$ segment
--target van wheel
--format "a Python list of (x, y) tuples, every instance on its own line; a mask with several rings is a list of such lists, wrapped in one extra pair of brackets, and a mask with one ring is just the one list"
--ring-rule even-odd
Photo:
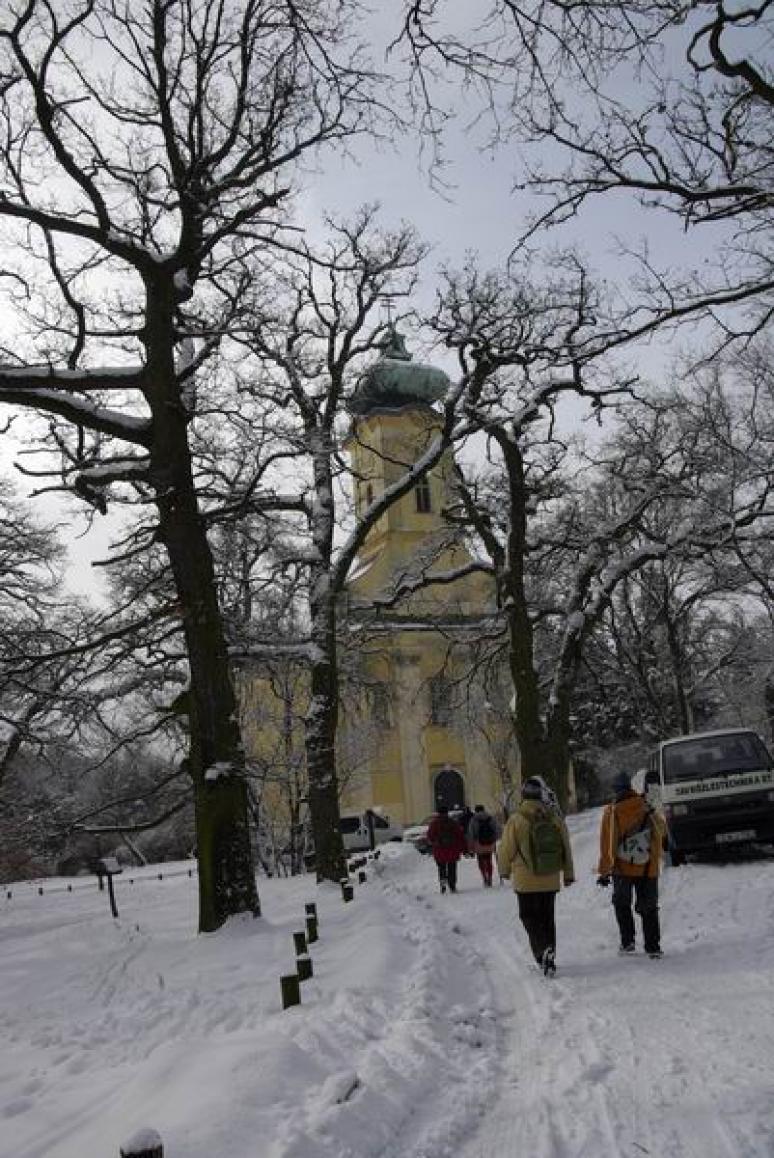
[(686, 853), (681, 851), (673, 850), (670, 855), (670, 858), (672, 867), (679, 867), (686, 864)]

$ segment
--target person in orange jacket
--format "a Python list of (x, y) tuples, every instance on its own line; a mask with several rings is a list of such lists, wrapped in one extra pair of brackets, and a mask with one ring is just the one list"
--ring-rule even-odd
[(597, 884), (605, 888), (613, 882), (612, 902), (620, 934), (620, 954), (635, 953), (635, 924), (632, 908), (640, 915), (645, 951), (651, 958), (661, 957), (658, 882), (666, 823), (662, 814), (653, 808), (646, 798), (632, 790), (630, 777), (622, 771), (613, 781), (614, 800), (604, 809), (600, 831), (600, 853)]

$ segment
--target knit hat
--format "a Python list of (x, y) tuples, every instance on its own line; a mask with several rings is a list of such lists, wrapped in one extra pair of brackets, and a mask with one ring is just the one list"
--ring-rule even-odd
[(522, 800), (542, 800), (543, 796), (543, 785), (539, 777), (530, 777), (522, 784), (521, 793)]
[(622, 793), (631, 790), (631, 779), (628, 773), (621, 771), (616, 774), (612, 782), (612, 788), (615, 793)]

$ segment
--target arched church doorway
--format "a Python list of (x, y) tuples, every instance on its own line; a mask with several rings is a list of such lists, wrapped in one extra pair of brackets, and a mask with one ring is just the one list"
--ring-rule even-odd
[(462, 809), (465, 804), (465, 791), (463, 778), (457, 770), (451, 767), (444, 767), (436, 774), (434, 782), (434, 802), (436, 810), (440, 805), (444, 805), (449, 809)]

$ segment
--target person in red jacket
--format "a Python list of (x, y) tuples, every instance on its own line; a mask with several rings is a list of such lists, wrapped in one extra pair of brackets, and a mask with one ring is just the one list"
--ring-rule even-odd
[(437, 866), (441, 893), (446, 893), (447, 887), (450, 892), (455, 893), (457, 886), (457, 863), (467, 848), (466, 837), (460, 825), (448, 815), (448, 808), (444, 805), (440, 805), (437, 812), (428, 829), (427, 837)]

